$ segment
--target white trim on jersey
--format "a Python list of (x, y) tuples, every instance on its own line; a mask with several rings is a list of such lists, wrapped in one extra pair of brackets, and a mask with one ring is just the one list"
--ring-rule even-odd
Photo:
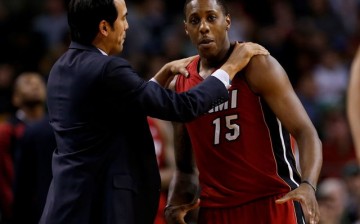
[(283, 151), (284, 161), (286, 162), (289, 172), (290, 176), (290, 180), (291, 179), (293, 183), (295, 183), (296, 186), (300, 186), (299, 185), (294, 179), (293, 171), (288, 160), (286, 156), (286, 149), (283, 136), (282, 125), (279, 119), (277, 119), (279, 130), (281, 141)]

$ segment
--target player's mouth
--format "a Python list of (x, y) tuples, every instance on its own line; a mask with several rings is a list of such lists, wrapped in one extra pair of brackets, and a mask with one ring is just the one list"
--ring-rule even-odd
[(200, 40), (198, 44), (200, 47), (209, 47), (210, 45), (214, 44), (214, 40), (213, 40), (209, 38), (204, 38)]

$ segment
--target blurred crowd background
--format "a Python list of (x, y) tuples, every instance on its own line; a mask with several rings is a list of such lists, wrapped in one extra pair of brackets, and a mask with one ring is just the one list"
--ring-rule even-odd
[[(250, 41), (259, 43), (266, 47), (285, 69), (296, 92), (317, 129), (323, 144), (324, 160), (317, 193), (322, 215), (322, 223), (359, 223), (360, 205), (360, 170), (356, 158), (345, 110), (346, 94), (349, 78), (349, 70), (351, 62), (360, 43), (360, 0), (227, 0), (231, 17), (230, 40), (235, 41)], [(39, 73), (45, 82), (53, 63), (67, 48), (70, 42), (66, 14), (66, 0), (0, 0), (0, 124), (5, 122), (14, 115), (19, 108), (12, 100), (15, 80), (21, 73), (28, 72)], [(149, 79), (162, 65), (171, 60), (196, 54), (196, 50), (185, 35), (183, 21), (183, 0), (127, 0), (129, 29), (127, 33), (123, 55), (144, 78)]]

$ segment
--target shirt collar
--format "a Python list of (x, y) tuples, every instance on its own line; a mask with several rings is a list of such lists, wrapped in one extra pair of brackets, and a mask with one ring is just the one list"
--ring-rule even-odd
[(104, 51), (99, 48), (97, 48), (102, 54), (108, 56), (108, 54), (104, 52)]

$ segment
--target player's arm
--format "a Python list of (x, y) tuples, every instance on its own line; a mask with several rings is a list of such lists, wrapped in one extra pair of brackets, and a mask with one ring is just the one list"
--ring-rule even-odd
[(359, 47), (351, 65), (350, 80), (347, 95), (347, 113), (351, 130), (352, 138), (354, 142), (356, 151), (357, 160), (360, 165), (360, 91), (359, 93), (360, 85), (360, 47)]
[[(270, 56), (257, 56), (251, 60), (246, 71), (246, 77), (250, 87), (256, 93), (263, 97), (272, 110), (284, 126), (295, 138), (299, 148), (301, 175), (302, 173), (302, 180), (308, 181), (312, 186), (316, 186), (322, 163), (322, 145), (315, 128), (309, 118), (300, 101), (294, 91), (288, 78), (286, 73), (282, 67), (275, 59)], [(319, 219), (319, 212), (314, 191), (310, 185), (303, 183), (296, 189), (288, 194), (276, 202), (282, 203), (288, 200), (299, 200), (303, 206), (305, 214), (310, 219), (310, 223), (316, 223)]]
[[(169, 188), (167, 204), (165, 211), (165, 216), (168, 223), (185, 224), (184, 218), (187, 212), (198, 207), (199, 203), (198, 199), (199, 195), (199, 188), (198, 177), (189, 135), (186, 129), (185, 124), (172, 121), (174, 138), (174, 149), (176, 170)], [(170, 84), (169, 88), (173, 90), (175, 89), (175, 83), (176, 77)]]

